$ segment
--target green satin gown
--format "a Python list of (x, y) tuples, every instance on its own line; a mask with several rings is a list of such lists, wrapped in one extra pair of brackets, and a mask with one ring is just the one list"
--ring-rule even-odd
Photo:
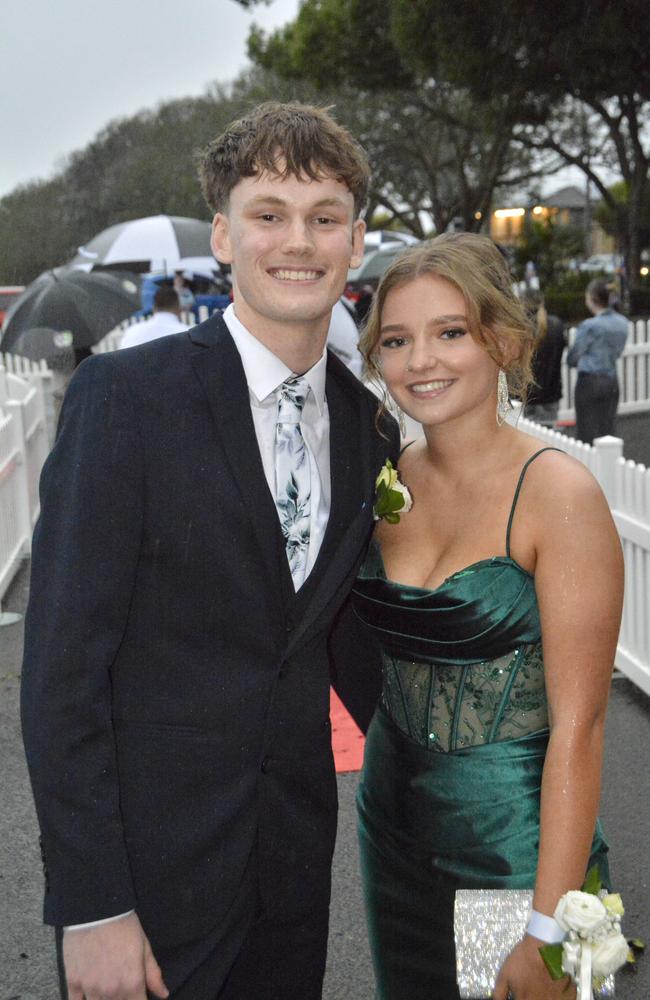
[[(387, 580), (378, 543), (373, 542), (353, 592), (354, 609), (379, 640), (383, 661), (383, 692), (368, 734), (358, 800), (362, 875), (378, 1000), (444, 1000), (457, 997), (453, 932), (453, 901), (456, 888), (533, 888), (535, 880), (539, 839), (541, 777), (549, 734), (539, 614), (533, 577), (510, 557), (510, 532), (518, 496), (527, 467), (542, 449), (523, 467), (511, 508), (506, 537), (506, 555), (480, 561), (453, 574), (434, 590), (400, 584)], [(608, 882), (607, 845), (597, 824), (591, 858)]]

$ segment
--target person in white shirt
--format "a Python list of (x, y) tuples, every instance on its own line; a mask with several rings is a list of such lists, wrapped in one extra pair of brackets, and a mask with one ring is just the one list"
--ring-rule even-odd
[(342, 293), (349, 268), (362, 262), (364, 225), (360, 218), (370, 176), (364, 152), (327, 111), (306, 105), (269, 103), (233, 123), (207, 148), (202, 169), (202, 186), (214, 214), (212, 248), (216, 258), (233, 269), (233, 306), (180, 336), (164, 336), (134, 349), (93, 356), (80, 366), (67, 391), (56, 445), (42, 473), (40, 521), (34, 537), (22, 691), (23, 732), (39, 821), (46, 874), (45, 921), (57, 928), (63, 992), (71, 1000), (145, 1000), (149, 996), (189, 1000), (321, 1000), (337, 804), (328, 707), (331, 682), (362, 728), (369, 724), (380, 688), (380, 667), (347, 602), (372, 531), (376, 478), (388, 459), (396, 466), (400, 439), (396, 424), (379, 410), (379, 402), (325, 346), (332, 309)]
[(181, 309), (178, 294), (174, 288), (163, 285), (155, 293), (153, 305), (153, 316), (149, 319), (132, 325), (126, 332), (119, 345), (119, 349), (137, 346), (168, 335), (185, 331), (189, 328), (180, 320)]

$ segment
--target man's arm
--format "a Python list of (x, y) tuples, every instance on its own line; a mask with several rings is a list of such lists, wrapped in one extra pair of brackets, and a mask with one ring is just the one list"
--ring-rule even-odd
[(370, 632), (357, 617), (348, 598), (338, 615), (329, 638), (330, 670), (331, 683), (346, 708), (363, 733), (367, 731), (381, 692), (381, 658), (379, 649)]
[(110, 670), (125, 628), (141, 538), (143, 483), (142, 452), (135, 413), (123, 372), (108, 358), (85, 363), (72, 380), (65, 400), (56, 444), (41, 477), (41, 515), (34, 535), (30, 600), (27, 617), (21, 700), (23, 732), (39, 821), (46, 879), (45, 920), (64, 926), (100, 921), (93, 926), (66, 930), (62, 943), (69, 1000), (117, 996), (124, 1000), (146, 1000), (146, 989), (163, 998), (169, 994), (136, 913), (124, 913), (136, 905), (120, 816), (116, 757), (112, 723)]
[(119, 811), (117, 769), (111, 713), (110, 669), (124, 633), (139, 548), (142, 516), (142, 463), (137, 421), (123, 374), (109, 356), (84, 363), (73, 378), (66, 396), (56, 445), (44, 468), (41, 481), (41, 516), (34, 535), (30, 600), (27, 612), (21, 707), (24, 739), (42, 836), (43, 859), (46, 872), (45, 920), (58, 925), (78, 924), (120, 914), (136, 906)]
[[(382, 675), (381, 656), (379, 648), (369, 629), (357, 618), (349, 597), (338, 614), (329, 637), (330, 673), (332, 685), (343, 703), (364, 734), (368, 728), (381, 692)], [(378, 474), (387, 457), (397, 467), (400, 451), (400, 438), (398, 424), (390, 414), (384, 413), (380, 421), (381, 432), (376, 441), (374, 477)]]

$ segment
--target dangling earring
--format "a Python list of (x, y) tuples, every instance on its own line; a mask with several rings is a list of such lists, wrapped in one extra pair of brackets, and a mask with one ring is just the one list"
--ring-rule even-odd
[(497, 395), (496, 418), (497, 425), (501, 426), (505, 421), (511, 406), (507, 378), (505, 371), (503, 369), (499, 369), (497, 384)]
[(405, 438), (407, 432), (405, 414), (393, 398), (389, 396), (389, 409), (397, 421), (399, 428), (401, 437)]

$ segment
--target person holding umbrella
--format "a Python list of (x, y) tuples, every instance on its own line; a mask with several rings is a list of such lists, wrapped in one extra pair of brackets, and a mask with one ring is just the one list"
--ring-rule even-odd
[(35, 533), (22, 686), (23, 732), (40, 825), (46, 878), (45, 919), (62, 934), (62, 972), (70, 1000), (145, 1000), (147, 993), (176, 1000), (318, 1000), (321, 995), (327, 937), (331, 863), (336, 825), (336, 788), (329, 719), (329, 681), (362, 727), (368, 725), (380, 687), (379, 664), (366, 652), (347, 599), (372, 531), (375, 480), (388, 459), (397, 462), (400, 435), (392, 418), (378, 415), (378, 401), (325, 346), (332, 308), (344, 289), (348, 269), (362, 262), (364, 225), (359, 217), (370, 177), (364, 152), (327, 111), (306, 105), (269, 103), (229, 126), (207, 149), (202, 166), (203, 188), (214, 213), (212, 247), (217, 259), (233, 268), (233, 305), (191, 330), (125, 351), (99, 355), (81, 365), (68, 388), (56, 446), (42, 473), (42, 513)]
[(105, 272), (87, 272), (72, 269), (56, 268), (42, 274), (32, 282), (10, 309), (5, 322), (0, 350), (4, 352), (16, 352), (16, 342), (21, 341), (21, 350), (29, 350), (30, 331), (44, 328), (68, 334), (76, 363), (89, 356), (91, 347), (139, 308), (138, 279), (135, 275)]

